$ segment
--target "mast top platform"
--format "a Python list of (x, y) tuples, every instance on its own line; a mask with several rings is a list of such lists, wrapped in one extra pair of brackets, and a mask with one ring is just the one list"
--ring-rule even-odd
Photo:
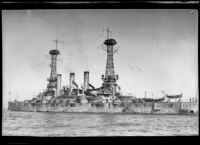
[(104, 44), (107, 45), (116, 45), (117, 43), (115, 39), (108, 39), (104, 41)]
[(54, 50), (50, 50), (49, 53), (49, 54), (54, 55), (59, 55), (60, 54), (59, 50), (55, 49)]

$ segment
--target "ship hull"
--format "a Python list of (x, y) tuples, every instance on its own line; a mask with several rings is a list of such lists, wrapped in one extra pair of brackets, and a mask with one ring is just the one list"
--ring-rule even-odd
[(131, 103), (127, 105), (124, 109), (124, 113), (128, 113), (139, 114), (153, 114), (153, 103)]
[(161, 102), (159, 103), (154, 103), (154, 107), (153, 112), (155, 114), (179, 114), (180, 107), (181, 103), (177, 102), (173, 103), (169, 102), (170, 103), (166, 102)]
[(8, 110), (12, 111), (33, 112), (55, 112), (84, 113), (118, 113), (139, 114), (198, 114), (198, 107), (197, 103), (186, 103), (188, 102), (182, 103), (178, 102), (174, 103), (170, 102), (171, 103), (166, 102), (152, 103), (154, 102), (142, 103), (131, 103), (114, 107), (114, 106), (105, 105), (101, 107), (92, 106), (92, 105), (88, 103), (84, 104), (76, 104), (72, 107), (70, 106), (58, 105), (44, 104), (38, 105), (24, 104), (9, 102), (9, 105)]
[(91, 104), (77, 104), (73, 107), (59, 105), (55, 105), (43, 104), (39, 106), (35, 105), (30, 105), (26, 106), (22, 104), (12, 103), (10, 103), (9, 106), (8, 110), (13, 111), (33, 112), (68, 112), (73, 113), (77, 112), (81, 113), (85, 112), (86, 113), (122, 113), (123, 111), (123, 107), (118, 106), (116, 107), (111, 107), (107, 106), (99, 107), (91, 106)]

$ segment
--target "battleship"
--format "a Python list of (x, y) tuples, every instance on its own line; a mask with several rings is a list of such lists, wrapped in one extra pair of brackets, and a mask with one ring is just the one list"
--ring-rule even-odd
[(56, 44), (56, 48), (49, 51), (51, 58), (51, 63), (50, 67), (51, 69), (50, 76), (47, 80), (47, 85), (45, 90), (34, 97), (30, 100), (18, 101), (16, 100), (8, 102), (8, 110), (11, 111), (38, 112), (52, 112), (89, 113), (120, 113), (143, 114), (198, 114), (198, 101), (194, 100), (189, 102), (181, 102), (182, 94), (174, 95), (168, 95), (166, 92), (162, 97), (158, 99), (150, 98), (138, 98), (134, 96), (128, 95), (122, 95), (120, 87), (117, 82), (120, 76), (115, 74), (114, 65), (114, 61), (113, 56), (116, 51), (114, 47), (117, 43), (115, 39), (109, 37), (109, 28), (107, 28), (107, 37), (103, 44), (106, 47), (107, 57), (105, 75), (102, 75), (101, 78), (103, 82), (101, 86), (97, 88), (90, 83), (89, 76), (89, 71), (85, 71), (83, 74), (84, 79), (83, 86), (80, 87), (75, 80), (75, 73), (71, 72), (69, 75), (69, 86), (61, 86), (61, 79), (62, 75), (57, 73), (57, 57), (60, 53), (57, 47), (58, 39), (55, 40)]

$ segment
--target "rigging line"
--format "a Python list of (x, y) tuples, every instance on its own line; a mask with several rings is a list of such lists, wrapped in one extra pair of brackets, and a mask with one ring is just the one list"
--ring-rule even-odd
[[(81, 54), (80, 52), (68, 54), (66, 53), (61, 54), (64, 56), (73, 56), (86, 54), (86, 53), (91, 51), (91, 49), (86, 48), (88, 49), (84, 48), (82, 49), (84, 50)], [(93, 49), (93, 48), (92, 47), (92, 49)]]
[(68, 56), (79, 55), (81, 53), (73, 53), (69, 54), (61, 54), (64, 56)]
[[(82, 48), (83, 52), (81, 54), (83, 53), (87, 53), (88, 51), (92, 51), (90, 50), (95, 48), (94, 47), (90, 47), (86, 46)], [(80, 55), (80, 53), (81, 52), (78, 52), (74, 53), (63, 53), (60, 55)]]
[(46, 58), (44, 58), (41, 63), (35, 64), (34, 68), (37, 68), (41, 66), (44, 67), (45, 66)]
[(56, 51), (58, 47), (58, 43), (62, 44), (66, 44), (62, 41), (60, 41), (56, 38), (56, 39), (52, 41), (56, 43)]
[(105, 30), (107, 33), (106, 32), (107, 36), (107, 40), (109, 38), (109, 34), (112, 35), (112, 31), (109, 30), (109, 21), (107, 21), (107, 28), (106, 29), (102, 29), (102, 30), (99, 34), (98, 36), (97, 34), (97, 37), (91, 41), (89, 42), (92, 44), (100, 38), (105, 38), (103, 37), (104, 35)]
[[(92, 51), (89, 49), (93, 49), (95, 47), (87, 47), (86, 49), (86, 47), (82, 49), (84, 50), (83, 53), (84, 53), (88, 51)], [(76, 53), (68, 54), (65, 53), (60, 55), (68, 55), (66, 56), (73, 55), (80, 55), (80, 53)], [(95, 41), (99, 38), (99, 36), (102, 37), (103, 35), (102, 34), (104, 33), (101, 33), (97, 38), (97, 39), (92, 40)], [(89, 46), (93, 45), (94, 44), (90, 42)], [(99, 47), (98, 45), (98, 48), (104, 45), (102, 43)], [(102, 30), (102, 32), (103, 32), (103, 31)]]
[(136, 65), (137, 70), (140, 71), (142, 70)]
[[(142, 72), (142, 69), (137, 65), (135, 65), (135, 67), (138, 71)], [(129, 62), (130, 60), (129, 61), (126, 57), (122, 57), (124, 61)], [(122, 52), (123, 54), (123, 51)], [(125, 53), (124, 52), (124, 54), (125, 54)], [(132, 66), (132, 68), (133, 68), (133, 67)]]
[(134, 71), (133, 67), (128, 64), (129, 68), (133, 71)]
[(104, 31), (102, 30), (97, 36), (97, 37), (90, 41), (89, 40), (90, 46), (92, 44), (100, 38), (103, 38), (103, 35)]
[(103, 57), (100, 55), (89, 55), (91, 56), (86, 56), (87, 58), (98, 57)]

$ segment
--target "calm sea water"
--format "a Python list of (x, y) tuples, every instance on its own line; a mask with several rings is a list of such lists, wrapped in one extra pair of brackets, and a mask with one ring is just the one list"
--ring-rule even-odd
[(78, 113), (65, 113), (27, 112), (12, 112), (7, 111), (3, 112), (2, 133), (3, 136), (163, 136), (186, 135), (198, 135), (198, 131), (199, 125), (198, 120), (198, 116), (174, 115), (144, 115), (122, 114), (100, 114)]

